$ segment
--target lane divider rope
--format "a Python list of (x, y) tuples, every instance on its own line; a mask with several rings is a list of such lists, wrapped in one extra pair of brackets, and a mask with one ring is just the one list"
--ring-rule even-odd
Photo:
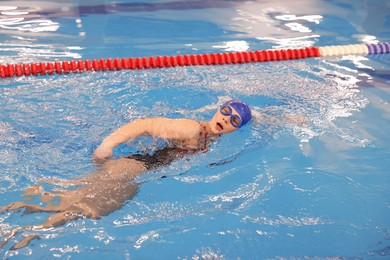
[(27, 76), (41, 76), (58, 74), (81, 73), (95, 71), (103, 71), (134, 70), (177, 67), (178, 66), (192, 66), (213, 65), (236, 64), (301, 59), (317, 57), (322, 57), (342, 55), (361, 55), (390, 53), (390, 43), (379, 43), (377, 44), (365, 44), (343, 45), (291, 49), (271, 50), (263, 50), (244, 52), (214, 53), (208, 54), (189, 54), (173, 56), (168, 56), (125, 58), (82, 60), (61, 61), (32, 63), (10, 64), (0, 64), (0, 77), (3, 78)]

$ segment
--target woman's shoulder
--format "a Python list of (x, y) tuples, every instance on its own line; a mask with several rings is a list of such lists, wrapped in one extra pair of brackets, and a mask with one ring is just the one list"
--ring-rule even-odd
[(139, 119), (139, 121), (143, 120), (154, 121), (160, 123), (169, 124), (179, 124), (194, 125), (198, 125), (199, 123), (200, 122), (191, 119), (183, 118), (175, 118), (157, 117), (150, 117), (152, 118), (147, 118)]
[(188, 125), (200, 127), (199, 126), (200, 123), (197, 121), (190, 119), (182, 118), (178, 118), (180, 119), (172, 119), (178, 123)]
[(200, 129), (200, 123), (197, 121), (189, 119), (181, 118), (183, 119), (174, 119), (172, 122), (172, 123), (177, 130), (180, 131), (193, 134), (193, 135), (198, 134), (198, 133)]
[(156, 137), (160, 137), (164, 139), (171, 139), (179, 141), (187, 141), (194, 138), (198, 135), (200, 126), (198, 122), (194, 120), (188, 119), (175, 119), (159, 117), (149, 118), (147, 124), (147, 129), (148, 129), (147, 133), (151, 135)]

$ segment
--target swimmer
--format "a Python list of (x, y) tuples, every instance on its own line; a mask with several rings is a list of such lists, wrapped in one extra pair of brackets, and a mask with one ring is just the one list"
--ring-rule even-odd
[[(7, 206), (0, 207), (0, 212), (15, 210), (24, 208), (26, 214), (37, 212), (49, 212), (54, 214), (48, 217), (46, 221), (39, 225), (19, 227), (8, 234), (0, 244), (0, 248), (19, 232), (23, 230), (39, 230), (57, 227), (63, 225), (67, 222), (81, 218), (99, 219), (121, 208), (125, 203), (136, 195), (138, 190), (137, 184), (131, 181), (141, 174), (160, 166), (166, 165), (187, 154), (193, 154), (206, 151), (211, 143), (221, 135), (232, 132), (240, 128), (250, 121), (252, 117), (250, 108), (244, 103), (238, 100), (230, 100), (222, 105), (209, 122), (199, 122), (188, 119), (148, 118), (135, 120), (121, 127), (105, 138), (93, 153), (93, 159), (98, 163), (99, 171), (82, 179), (62, 182), (50, 181), (56, 184), (63, 185), (79, 185), (78, 189), (59, 191), (55, 193), (43, 192), (38, 185), (26, 189), (25, 195), (41, 195), (40, 199), (48, 205), (44, 206), (26, 203), (21, 201), (11, 203)], [(168, 146), (152, 155), (135, 154), (115, 160), (110, 160), (113, 156), (113, 150), (116, 146), (141, 136), (151, 136), (157, 138), (162, 138), (168, 141)], [(39, 237), (35, 235), (29, 235), (13, 246), (10, 250), (16, 250), (26, 246), (34, 239)], [(55, 204), (51, 201), (57, 198), (60, 202)]]

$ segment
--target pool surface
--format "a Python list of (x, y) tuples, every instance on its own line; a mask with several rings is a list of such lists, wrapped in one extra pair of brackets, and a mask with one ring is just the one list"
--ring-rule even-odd
[[(210, 119), (217, 105), (230, 98), (240, 98), (252, 106), (255, 119), (243, 128), (216, 141), (207, 152), (180, 159), (170, 165), (141, 175), (136, 181), (140, 183), (138, 194), (120, 209), (98, 220), (80, 219), (52, 229), (20, 232), (0, 249), (1, 259), (51, 259), (55, 258), (78, 259), (390, 259), (390, 72), (390, 71), (390, 54), (364, 56), (353, 55), (275, 62), (217, 66), (199, 66), (146, 70), (129, 70), (0, 79), (0, 207), (26, 198), (21, 195), (28, 186), (40, 184), (39, 179), (70, 180), (97, 172), (97, 165), (91, 160), (93, 151), (109, 133), (129, 121), (142, 117), (159, 116), (175, 118), (185, 117), (201, 121)], [(371, 1), (356, 0), (310, 1), (105, 1), (60, 1), (0, 1), (0, 64), (71, 60), (228, 52), (334, 45), (390, 42), (390, 2), (385, 0)], [(50, 214), (45, 213), (27, 214), (17, 211), (0, 213), (0, 241), (18, 227), (42, 223)], [(153, 150), (161, 144), (161, 140), (140, 138), (115, 149), (115, 156), (125, 156), (132, 152)], [(32, 234), (40, 236), (27, 247), (14, 251), (9, 249), (24, 237)], [(59, 185), (42, 183), (44, 189), (50, 191), (60, 189)], [(37, 198), (31, 197), (31, 203), (42, 204)]]

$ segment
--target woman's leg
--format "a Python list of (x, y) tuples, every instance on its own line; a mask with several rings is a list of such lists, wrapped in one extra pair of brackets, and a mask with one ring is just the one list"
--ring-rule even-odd
[(24, 208), (26, 209), (25, 213), (27, 214), (37, 212), (55, 212), (62, 211), (60, 210), (62, 209), (57, 206), (51, 205), (45, 206), (43, 207), (35, 204), (31, 204), (20, 201), (21, 202), (13, 202), (6, 206), (4, 206), (0, 207), (0, 213), (7, 211), (15, 210)]
[[(38, 230), (51, 228), (63, 225), (68, 221), (75, 220), (81, 217), (81, 215), (74, 212), (69, 211), (65, 212), (62, 212), (54, 214), (48, 217), (48, 219), (43, 223), (39, 225), (32, 226), (28, 226), (20, 227), (11, 231), (8, 236), (5, 237), (3, 241), (0, 242), (0, 248), (2, 248), (9, 240), (15, 236), (22, 230), (28, 229), (31, 230)], [(25, 237), (20, 241), (10, 248), (10, 250), (16, 250), (28, 246), (31, 241), (40, 237), (37, 235), (30, 235)]]
[[(39, 225), (32, 226), (20, 227), (12, 231), (0, 244), (0, 248), (5, 244), (20, 231), (24, 229), (37, 230), (57, 227), (63, 225), (68, 221), (75, 220), (81, 217), (85, 217), (93, 219), (97, 219), (103, 216), (107, 215), (123, 206), (126, 201), (136, 195), (139, 187), (134, 183), (129, 183), (139, 175), (147, 170), (144, 164), (133, 159), (121, 158), (121, 159), (108, 161), (102, 164), (100, 171), (85, 178), (80, 181), (76, 180), (77, 184), (86, 184), (75, 190), (63, 191), (57, 194), (49, 193), (42, 193), (42, 189), (35, 189), (27, 190), (26, 195), (37, 195), (41, 194), (41, 200), (47, 202), (57, 197), (61, 198), (59, 204), (55, 205), (50, 204), (43, 207), (38, 205), (21, 202), (15, 202), (11, 203), (7, 206), (0, 207), (0, 212), (26, 208), (26, 213), (41, 212), (57, 212), (48, 217), (46, 221)], [(34, 239), (39, 238), (36, 234), (24, 238), (10, 249), (15, 250), (26, 246)]]

